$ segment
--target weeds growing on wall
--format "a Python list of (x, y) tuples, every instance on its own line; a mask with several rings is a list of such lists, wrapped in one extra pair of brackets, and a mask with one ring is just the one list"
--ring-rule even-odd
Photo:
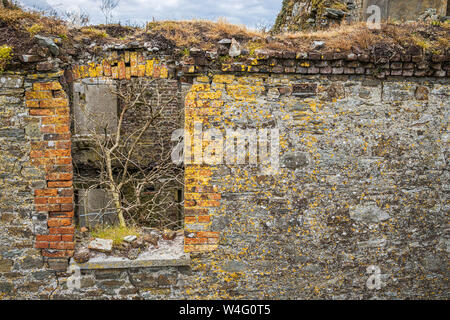
[(1, 73), (4, 69), (7, 63), (11, 60), (12, 56), (12, 48), (6, 45), (2, 45), (4, 46), (0, 46), (0, 71)]

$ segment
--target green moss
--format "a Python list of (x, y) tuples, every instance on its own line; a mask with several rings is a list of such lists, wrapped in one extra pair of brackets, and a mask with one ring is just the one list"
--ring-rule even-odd
[(247, 45), (249, 52), (250, 56), (254, 56), (256, 50), (262, 48), (263, 46), (263, 44), (259, 41), (250, 41)]
[(116, 246), (120, 245), (123, 241), (124, 237), (131, 235), (139, 236), (140, 234), (137, 228), (133, 227), (107, 226), (109, 227), (99, 227), (92, 231), (92, 236), (96, 238), (109, 239), (113, 240), (113, 245)]
[(27, 32), (31, 34), (33, 36), (40, 32), (43, 28), (43, 26), (39, 24), (33, 24), (31, 27), (27, 28)]
[(4, 71), (4, 69), (7, 64), (12, 58), (12, 47), (6, 46), (8, 45), (2, 45), (4, 46), (0, 46), (0, 72)]
[(82, 33), (91, 37), (100, 38), (106, 38), (108, 35), (106, 31), (102, 29), (90, 28), (84, 28), (80, 31), (82, 31)]

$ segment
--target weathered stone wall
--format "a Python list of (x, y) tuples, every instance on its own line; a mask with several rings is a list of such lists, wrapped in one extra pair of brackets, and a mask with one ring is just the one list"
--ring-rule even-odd
[(32, 142), (36, 136), (41, 134), (37, 119), (30, 116), (29, 109), (25, 103), (25, 91), (31, 89), (31, 85), (23, 76), (3, 75), (0, 78), (0, 111), (1, 115), (0, 124), (0, 173), (1, 177), (0, 190), (0, 299), (15, 298), (36, 298), (47, 299), (57, 283), (55, 274), (48, 266), (39, 249), (35, 249), (35, 234), (41, 234), (40, 226), (44, 225), (47, 230), (47, 216), (36, 212), (34, 206), (34, 189), (44, 187), (45, 177), (45, 172), (34, 165), (30, 156)]
[[(206, 229), (220, 234), (219, 249), (212, 254), (209, 273), (201, 276), (202, 286), (219, 297), (282, 298), (355, 298), (447, 298), (448, 287), (445, 280), (448, 274), (448, 238), (446, 227), (448, 166), (447, 161), (449, 86), (448, 81), (401, 79), (378, 80), (354, 76), (299, 76), (271, 75), (263, 77), (226, 75), (206, 79), (202, 77), (194, 85), (197, 108), (201, 108), (203, 97), (214, 95), (214, 105), (202, 109), (204, 127), (217, 127), (225, 134), (225, 127), (247, 129), (276, 128), (280, 129), (280, 170), (274, 175), (264, 174), (262, 166), (242, 165), (220, 165), (203, 167), (209, 174), (207, 185), (214, 186), (214, 192), (220, 195), (220, 202), (212, 204), (202, 200), (186, 205), (186, 210), (207, 210), (212, 218)], [(365, 269), (372, 265), (381, 268), (382, 290), (373, 292), (365, 286), (369, 276)], [(187, 166), (186, 176), (197, 168)], [(196, 290), (200, 294), (210, 295), (204, 290)]]
[[(62, 73), (15, 76), (3, 76), (0, 80), (1, 142), (0, 289), (3, 298), (71, 298), (75, 299), (120, 298), (268, 298), (281, 299), (314, 298), (448, 298), (448, 234), (446, 228), (448, 165), (448, 54), (426, 56), (416, 49), (386, 57), (357, 51), (344, 53), (257, 52), (246, 60), (222, 63), (203, 52), (194, 52), (179, 65), (165, 55), (158, 57), (120, 50), (92, 59), (82, 59), (61, 77)], [(70, 291), (66, 284), (69, 274), (51, 271), (57, 269), (64, 270), (71, 252), (73, 203), (70, 156), (70, 133), (68, 127), (67, 83), (89, 78), (129, 79), (143, 77), (162, 79), (176, 98), (185, 97), (185, 129), (192, 134), (194, 121), (201, 121), (204, 128), (280, 129), (280, 169), (271, 175), (265, 174), (260, 166), (187, 164), (185, 171), (185, 251), (192, 253), (192, 267), (153, 267), (112, 270), (83, 270), (80, 290)], [(382, 289), (372, 291), (366, 287), (368, 265), (381, 268)], [(35, 190), (47, 190), (40, 196)]]

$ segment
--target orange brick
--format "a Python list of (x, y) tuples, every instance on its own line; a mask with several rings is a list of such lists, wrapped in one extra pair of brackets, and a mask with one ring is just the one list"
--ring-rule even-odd
[(155, 65), (153, 69), (153, 77), (155, 78), (159, 78), (160, 76), (161, 67), (159, 65)]
[(31, 109), (29, 113), (32, 116), (50, 116), (55, 114), (55, 111), (51, 109)]
[(66, 133), (70, 132), (70, 127), (67, 125), (56, 125), (55, 128), (55, 133)]
[(60, 235), (67, 234), (74, 234), (75, 229), (73, 228), (75, 227), (50, 227), (49, 229), (49, 233), (52, 234), (62, 234)]
[(57, 108), (53, 109), (55, 110), (56, 115), (60, 115), (69, 116), (69, 108), (67, 107), (59, 107), (61, 108)]
[(75, 247), (75, 243), (71, 242), (50, 242), (50, 248), (53, 249), (74, 249)]
[(111, 65), (105, 60), (103, 60), (103, 72), (106, 77), (110, 77), (111, 75)]
[(34, 203), (36, 204), (43, 205), (41, 204), (46, 204), (48, 203), (48, 199), (50, 198), (34, 198)]
[(145, 67), (146, 69), (145, 65), (139, 65), (138, 68), (138, 76), (140, 77), (144, 77), (145, 75)]
[(55, 99), (51, 99), (43, 100), (39, 101), (39, 107), (42, 108), (51, 108), (64, 107), (68, 107), (68, 100), (63, 98), (53, 98)]
[(197, 222), (197, 218), (194, 216), (188, 216), (186, 217), (185, 218), (185, 223), (189, 224), (190, 223), (195, 223)]
[[(69, 157), (71, 154), (70, 150), (60, 150), (54, 149), (56, 150), (45, 150), (45, 156), (46, 158), (59, 157)], [(66, 179), (62, 179), (60, 180), (64, 180)]]
[(42, 120), (42, 124), (46, 125), (49, 124), (54, 124), (67, 125), (69, 121), (69, 117), (63, 116), (54, 116), (52, 117), (43, 117)]
[(221, 198), (221, 194), (216, 193), (212, 193), (207, 195), (208, 199), (215, 200), (220, 200)]
[(220, 205), (220, 201), (214, 200), (198, 200), (197, 203), (198, 206), (203, 207), (219, 207)]
[(65, 242), (73, 242), (74, 240), (74, 236), (72, 235), (62, 235), (61, 238), (62, 238), (61, 240)]
[(185, 244), (206, 244), (208, 243), (208, 239), (206, 238), (185, 238), (184, 240)]
[(212, 176), (212, 172), (211, 170), (203, 169), (204, 170), (199, 170), (198, 173), (199, 176), (209, 177)]
[(48, 187), (53, 188), (61, 188), (72, 187), (73, 183), (72, 181), (49, 181), (48, 183)]
[(26, 106), (29, 108), (38, 108), (40, 107), (39, 102), (40, 101), (32, 100), (26, 100)]
[(32, 150), (30, 153), (30, 157), (33, 158), (40, 158), (44, 157), (45, 154), (44, 151)]
[(189, 200), (185, 200), (185, 207), (192, 207), (196, 206), (196, 201)]
[(52, 92), (50, 91), (29, 91), (25, 92), (25, 98), (31, 100), (37, 100), (48, 99), (52, 99), (53, 97)]
[(208, 209), (190, 209), (186, 208), (184, 211), (186, 217), (187, 216), (205, 215), (209, 214), (208, 213)]
[(198, 222), (202, 223), (209, 222), (210, 222), (210, 216), (208, 215), (206, 216), (198, 216)]
[(43, 250), (42, 253), (43, 256), (48, 257), (55, 258), (59, 258), (66, 257), (67, 255), (66, 251), (64, 250), (53, 252), (54, 251)]
[(71, 197), (58, 197), (54, 198), (48, 198), (48, 203), (51, 204), (68, 204), (73, 203), (73, 198)]
[(58, 192), (58, 190), (56, 189), (37, 189), (34, 191), (34, 195), (37, 197), (53, 197), (57, 196)]
[(36, 205), (35, 208), (37, 212), (44, 212), (55, 211), (59, 211), (61, 210), (61, 206), (58, 204), (54, 204), (50, 205)]
[(55, 125), (44, 125), (40, 127), (42, 133), (55, 133)]
[(69, 141), (57, 141), (55, 146), (57, 150), (58, 149), (70, 149), (71, 147), (71, 142)]
[(111, 75), (113, 79), (118, 79), (119, 77), (118, 67), (115, 66), (111, 68)]
[(70, 189), (60, 189), (59, 191), (59, 195), (62, 197), (72, 197), (74, 195), (74, 191), (71, 187)]
[(200, 238), (217, 238), (219, 237), (219, 233), (218, 232), (204, 231), (200, 231), (196, 233), (196, 236)]
[(58, 91), (54, 91), (53, 93), (53, 97), (56, 98), (67, 98), (67, 94), (64, 91), (60, 90)]
[(37, 241), (35, 244), (35, 248), (40, 249), (44, 249), (49, 248), (49, 242)]
[(49, 219), (48, 220), (48, 226), (51, 227), (60, 227), (71, 226), (72, 224), (72, 219), (68, 218), (51, 218)]
[(61, 90), (62, 88), (60, 83), (55, 81), (53, 82), (43, 82), (39, 83), (39, 82), (33, 84), (33, 90), (36, 91), (42, 91), (57, 90)]
[(216, 250), (218, 246), (216, 245), (212, 245), (206, 244), (208, 245), (185, 245), (184, 248), (185, 252), (208, 252)]
[(123, 61), (119, 61), (118, 66), (118, 78), (121, 79), (121, 80), (126, 78), (126, 71), (125, 62)]
[(74, 209), (74, 205), (72, 204), (61, 204), (61, 208), (60, 211), (69, 212), (73, 211)]
[(46, 242), (55, 241), (61, 241), (61, 235), (36, 235), (36, 241), (48, 241)]
[(72, 159), (69, 157), (65, 158), (57, 158), (53, 160), (55, 160), (55, 164), (61, 165), (66, 164), (72, 164)]
[(63, 181), (72, 180), (73, 178), (73, 174), (71, 173), (51, 173), (46, 176), (47, 181), (48, 180), (55, 181), (59, 180)]
[(39, 151), (43, 149), (49, 148), (48, 146), (48, 142), (31, 142), (31, 150), (37, 150)]

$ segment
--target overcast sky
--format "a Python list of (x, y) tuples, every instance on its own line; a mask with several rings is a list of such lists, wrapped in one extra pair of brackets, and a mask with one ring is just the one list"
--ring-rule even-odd
[[(121, 0), (119, 5), (113, 12), (113, 21), (118, 22), (144, 25), (145, 21), (151, 21), (153, 17), (157, 20), (178, 19), (204, 19), (215, 20), (220, 17), (224, 17), (230, 22), (240, 24), (244, 24), (251, 28), (255, 28), (260, 24), (273, 24), (282, 4), (282, 0), (217, 0), (213, 1), (209, 0)], [(104, 18), (99, 8), (101, 0), (19, 0), (20, 3), (26, 7), (44, 9), (54, 8), (58, 10), (82, 10), (89, 14), (91, 23), (95, 24), (104, 23)]]

